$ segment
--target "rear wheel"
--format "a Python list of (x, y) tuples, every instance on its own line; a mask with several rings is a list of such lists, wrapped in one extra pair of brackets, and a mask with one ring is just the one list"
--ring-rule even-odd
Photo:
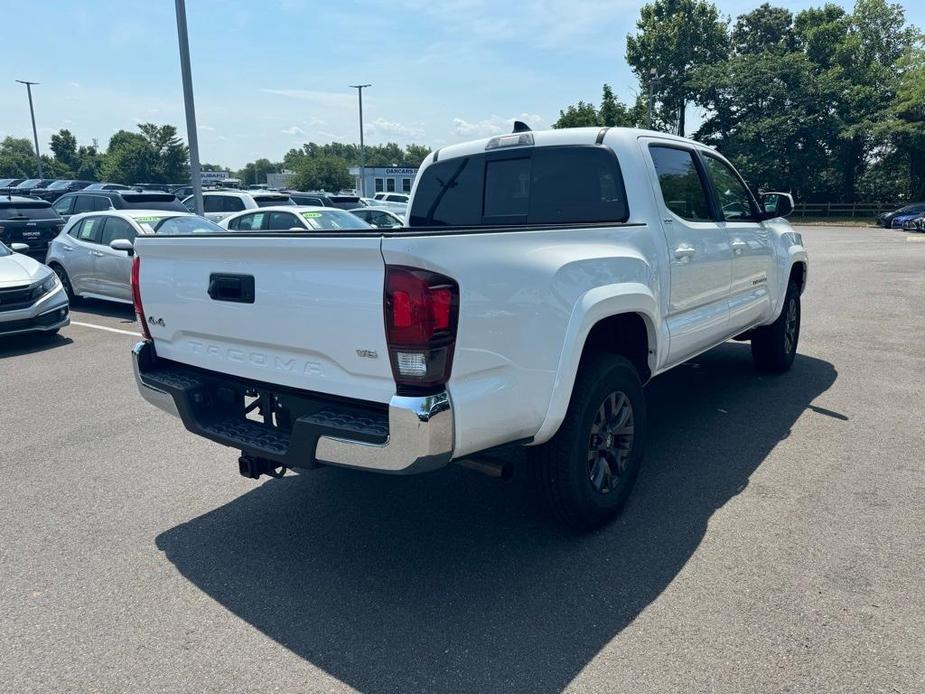
[(642, 460), (645, 440), (646, 420), (644, 397), (639, 377), (633, 365), (624, 357), (606, 354), (595, 354), (586, 358), (577, 377), (568, 411), (558, 432), (549, 442), (532, 450), (533, 462), (545, 496), (553, 513), (565, 524), (581, 530), (591, 530), (606, 523), (618, 514), (633, 488)]
[(74, 291), (68, 275), (64, 268), (55, 262), (51, 267), (58, 277), (63, 286), (70, 303), (73, 304), (79, 303), (80, 298)]
[(797, 284), (791, 280), (788, 286), (783, 308), (779, 317), (770, 325), (755, 330), (751, 340), (751, 347), (754, 364), (758, 369), (773, 372), (784, 372), (790, 368), (794, 360), (799, 339), (801, 318), (800, 291)]

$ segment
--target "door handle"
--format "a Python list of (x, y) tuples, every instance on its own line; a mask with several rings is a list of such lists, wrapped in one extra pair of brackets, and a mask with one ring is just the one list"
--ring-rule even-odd
[(696, 250), (694, 247), (687, 245), (682, 245), (675, 249), (674, 254), (675, 258), (681, 261), (685, 261), (696, 254)]
[(74, 250), (70, 247), (62, 245), (61, 248), (64, 251), (69, 253), (73, 251)]
[(733, 239), (730, 244), (731, 248), (732, 248), (735, 255), (741, 255), (744, 248), (746, 248), (748, 244), (740, 239)]
[(90, 252), (91, 254), (92, 255), (98, 257), (103, 257), (105, 254), (99, 251), (95, 251), (95, 250)]

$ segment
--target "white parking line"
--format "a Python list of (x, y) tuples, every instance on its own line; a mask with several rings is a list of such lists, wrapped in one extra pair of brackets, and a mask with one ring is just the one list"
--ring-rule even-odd
[(104, 326), (76, 321), (72, 320), (70, 324), (73, 325), (101, 330), (110, 332), (138, 337), (142, 337), (140, 333)]

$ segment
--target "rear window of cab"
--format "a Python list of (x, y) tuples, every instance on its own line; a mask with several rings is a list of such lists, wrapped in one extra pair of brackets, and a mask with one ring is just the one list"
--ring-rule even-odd
[(556, 147), (524, 148), (489, 152), (437, 162), (425, 169), (418, 184), (409, 218), (410, 226), (483, 226), (541, 224), (619, 223), (627, 220), (628, 214), (624, 184), (618, 161), (611, 149), (601, 146), (562, 146)]

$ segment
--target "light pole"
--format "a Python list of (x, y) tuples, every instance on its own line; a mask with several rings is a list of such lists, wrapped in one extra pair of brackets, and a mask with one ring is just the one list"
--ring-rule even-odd
[(647, 121), (647, 129), (652, 129), (653, 92), (653, 85), (658, 82), (657, 70), (653, 67), (649, 71)]
[(198, 137), (194, 106), (185, 5), (185, 0), (175, 0), (178, 37), (188, 141), (190, 156), (191, 182), (193, 190), (194, 206), (196, 214), (204, 216), (200, 165), (198, 147)]
[(17, 82), (25, 85), (27, 89), (34, 139), (38, 171), (38, 178), (43, 179), (43, 169), (39, 151), (39, 147), (34, 113), (33, 102), (31, 94), (31, 86), (39, 84), (40, 83), (21, 80), (14, 80)]
[(363, 115), (363, 103), (362, 99), (363, 89), (372, 86), (371, 84), (362, 84), (358, 85), (348, 85), (358, 90), (359, 112), (360, 138), (360, 181), (359, 192), (361, 197), (365, 197), (365, 153), (364, 138)]

